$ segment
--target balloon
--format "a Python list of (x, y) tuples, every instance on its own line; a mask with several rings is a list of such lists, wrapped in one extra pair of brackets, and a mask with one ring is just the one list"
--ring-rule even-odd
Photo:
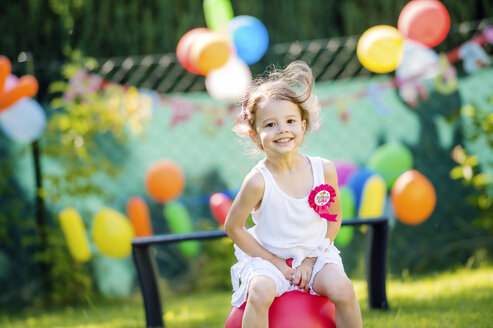
[(373, 152), (368, 162), (368, 167), (380, 174), (384, 179), (389, 190), (391, 189), (396, 179), (407, 170), (413, 168), (413, 156), (410, 150), (399, 142), (392, 142), (380, 146)]
[(69, 252), (74, 259), (79, 262), (87, 262), (91, 257), (91, 252), (84, 223), (78, 211), (71, 207), (67, 207), (59, 213), (59, 219), (62, 231), (66, 240)]
[(229, 0), (204, 0), (203, 4), (204, 10), (204, 14), (206, 22), (208, 28), (214, 31), (226, 32), (228, 27), (228, 23), (234, 16), (232, 6)]
[(363, 66), (369, 70), (378, 73), (387, 73), (396, 69), (402, 58), (402, 44), (404, 39), (400, 32), (395, 27), (384, 25), (378, 25), (371, 28), (364, 32), (360, 38), (357, 45), (357, 56)]
[(338, 179), (338, 183), (339, 187), (346, 185), (348, 181), (348, 178), (358, 169), (358, 165), (350, 161), (347, 161), (342, 160), (338, 161), (334, 161), (334, 163), (336, 170)]
[(231, 56), (228, 62), (224, 66), (210, 71), (206, 78), (205, 82), (206, 88), (211, 97), (216, 99), (235, 102), (236, 101), (241, 101), (252, 81), (252, 75), (248, 66), (244, 62), (233, 56)]
[[(177, 201), (166, 204), (164, 208), (164, 215), (170, 231), (175, 234), (184, 233), (188, 233), (193, 231), (193, 226), (187, 211), (185, 207), (180, 203), (180, 202)], [(197, 241), (191, 240), (189, 241), (179, 242), (178, 246), (180, 250), (186, 257), (191, 258), (195, 257), (199, 253), (200, 249), (200, 245)]]
[(3, 56), (0, 56), (0, 95), (4, 90), (4, 84), (6, 79), (9, 75), (11, 72), (11, 65), (10, 61), (7, 57)]
[[(343, 220), (353, 218), (355, 217), (354, 202), (354, 195), (352, 191), (349, 187), (341, 187), (339, 191), (341, 203)], [(350, 243), (353, 238), (354, 232), (354, 226), (342, 226), (339, 231), (334, 241), (337, 247), (345, 247)]]
[(133, 226), (135, 233), (136, 237), (151, 236), (154, 234), (153, 231), (149, 213), (148, 207), (144, 199), (140, 197), (131, 197), (127, 203), (127, 214)]
[(450, 16), (445, 6), (439, 0), (415, 0), (407, 3), (402, 10), (398, 19), (398, 29), (404, 36), (406, 38), (417, 41), (428, 47), (434, 47), (443, 41), (449, 32), (450, 26)]
[(230, 21), (228, 25), (232, 40), (236, 50), (237, 56), (248, 65), (251, 65), (257, 62), (263, 57), (269, 46), (269, 35), (267, 30), (263, 23), (255, 17), (247, 16), (237, 16)]
[(26, 75), (21, 77), (18, 81), (17, 85), (11, 89), (0, 94), (0, 111), (1, 111), (11, 106), (22, 98), (25, 97), (33, 97), (37, 93), (38, 89), (38, 83), (35, 77), (30, 75)]
[[(269, 327), (274, 328), (307, 327), (316, 327), (335, 328), (335, 306), (328, 298), (295, 290), (287, 292), (276, 298), (269, 309)], [(226, 320), (225, 328), (242, 328), (242, 319), (246, 303), (239, 307), (232, 307)]]
[(189, 31), (182, 36), (178, 43), (176, 51), (177, 56), (178, 60), (183, 67), (188, 71), (195, 74), (199, 74), (198, 68), (194, 66), (193, 62), (190, 59), (191, 46), (195, 40), (200, 37), (200, 35), (210, 31), (206, 28), (196, 28)]
[(433, 79), (440, 73), (439, 64), (439, 55), (432, 49), (428, 48), (419, 42), (407, 39), (403, 43), (403, 57), (401, 62), (396, 70), (396, 77), (401, 80), (406, 79)]
[(434, 210), (436, 203), (436, 193), (434, 187), (428, 179), (416, 170), (408, 170), (398, 177), (391, 190), (391, 198), (396, 217), (401, 222), (408, 225), (417, 225), (427, 220)]
[(216, 193), (211, 196), (209, 201), (210, 209), (214, 217), (218, 223), (222, 226), (224, 225), (227, 216), (232, 205), (231, 200), (225, 194), (221, 193)]
[(384, 214), (386, 198), (387, 190), (385, 182), (383, 178), (376, 174), (372, 176), (365, 182), (363, 190), (361, 199), (361, 203), (358, 216), (361, 218), (375, 218), (382, 217)]
[(23, 98), (7, 109), (0, 112), (0, 125), (4, 133), (13, 140), (21, 142), (32, 142), (40, 138), (44, 131), (46, 124), (46, 116), (44, 110), (36, 100), (29, 98)]
[(217, 32), (200, 33), (196, 38), (194, 38), (190, 48), (190, 55), (189, 59), (192, 65), (196, 67), (199, 74), (206, 75), (212, 70), (221, 67), (227, 63), (232, 51), (227, 37), (221, 33)]
[(354, 206), (356, 213), (360, 206), (361, 199), (364, 185), (367, 179), (374, 175), (375, 173), (374, 171), (364, 167), (362, 167), (357, 171), (349, 177), (348, 185), (353, 192), (355, 201), (354, 202), (355, 206)]
[(122, 214), (117, 211), (110, 208), (103, 208), (95, 214), (92, 229), (92, 239), (100, 251), (102, 253), (108, 256), (119, 258), (128, 256), (131, 252), (131, 240), (134, 236), (133, 228), (127, 218)]
[(466, 73), (471, 74), (475, 72), (480, 69), (490, 65), (491, 61), (487, 54), (481, 46), (475, 42), (469, 41), (462, 45), (459, 50), (459, 56), (463, 61), (463, 68)]
[(183, 192), (185, 185), (185, 177), (180, 167), (174, 162), (170, 160), (161, 160), (154, 163), (149, 169), (146, 176), (145, 183), (147, 192), (153, 200), (159, 203), (163, 203), (171, 201), (178, 198)]

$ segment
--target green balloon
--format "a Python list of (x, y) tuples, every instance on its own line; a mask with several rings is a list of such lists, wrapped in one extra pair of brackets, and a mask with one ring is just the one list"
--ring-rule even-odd
[[(193, 226), (187, 211), (184, 205), (177, 201), (175, 201), (165, 205), (164, 210), (164, 214), (170, 231), (175, 234), (184, 233), (188, 233), (194, 231)], [(199, 254), (200, 248), (200, 243), (197, 241), (192, 240), (188, 241), (179, 242), (178, 246), (183, 255), (189, 258), (192, 258)]]
[(234, 17), (232, 6), (229, 0), (204, 0), (203, 4), (204, 10), (204, 14), (207, 26), (210, 30), (224, 32), (228, 32), (228, 24), (230, 20)]
[(354, 227), (352, 226), (343, 226), (339, 231), (334, 242), (337, 247), (344, 247), (346, 246), (352, 241), (354, 233)]
[(355, 214), (355, 199), (354, 194), (351, 188), (347, 187), (342, 187), (339, 191), (341, 203), (342, 213), (343, 219), (348, 218), (354, 218)]
[(401, 144), (396, 142), (392, 142), (383, 145), (379, 147), (374, 151), (369, 160), (367, 166), (382, 175), (386, 183), (389, 191), (398, 177), (403, 173), (413, 167), (413, 157), (411, 152), (408, 148)]

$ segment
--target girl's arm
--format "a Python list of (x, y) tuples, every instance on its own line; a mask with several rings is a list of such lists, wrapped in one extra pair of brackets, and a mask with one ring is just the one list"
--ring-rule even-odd
[(257, 170), (252, 170), (246, 177), (238, 194), (233, 202), (232, 206), (227, 216), (224, 227), (226, 232), (235, 244), (248, 255), (252, 257), (260, 257), (272, 263), (282, 272), (286, 279), (291, 280), (293, 270), (286, 264), (284, 260), (274, 255), (261, 246), (258, 242), (244, 227), (247, 219), (252, 209), (260, 206), (262, 199), (265, 185), (261, 175)]
[(337, 222), (332, 222), (328, 221), (327, 228), (326, 238), (330, 239), (331, 243), (333, 243), (341, 226), (342, 216), (341, 202), (338, 184), (337, 174), (335, 166), (331, 161), (322, 158), (323, 167), (324, 171), (325, 183), (333, 187), (336, 191), (336, 195), (335, 202), (331, 205), (329, 209), (329, 213), (333, 214), (337, 214)]

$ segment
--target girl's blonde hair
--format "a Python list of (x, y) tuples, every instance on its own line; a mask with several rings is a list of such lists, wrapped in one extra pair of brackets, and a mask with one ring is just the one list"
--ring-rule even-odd
[(249, 130), (255, 131), (255, 125), (256, 113), (259, 106), (265, 99), (282, 100), (286, 100), (295, 104), (299, 107), (302, 120), (306, 120), (307, 127), (306, 131), (313, 131), (319, 128), (320, 122), (319, 118), (320, 106), (317, 98), (312, 95), (312, 87), (314, 83), (311, 69), (305, 62), (299, 61), (294, 61), (283, 70), (273, 69), (266, 78), (256, 78), (247, 92), (244, 97), (242, 104), (242, 109), (233, 127), (233, 131), (242, 137), (247, 137)]

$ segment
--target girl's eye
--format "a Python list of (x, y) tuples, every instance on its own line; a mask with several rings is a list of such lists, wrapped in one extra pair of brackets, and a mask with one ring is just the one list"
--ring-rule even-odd
[(293, 119), (290, 119), (286, 122), (291, 123), (297, 122)]
[(274, 123), (270, 123), (266, 124), (266, 127), (273, 127), (274, 125)]

